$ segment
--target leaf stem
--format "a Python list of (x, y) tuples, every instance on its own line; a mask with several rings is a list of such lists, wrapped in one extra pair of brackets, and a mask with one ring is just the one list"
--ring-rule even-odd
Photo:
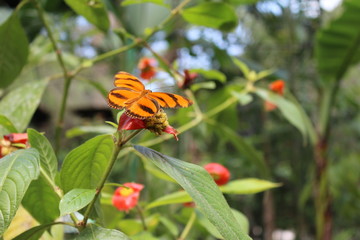
[(125, 139), (120, 138), (122, 137), (117, 138), (110, 161), (96, 189), (96, 192), (94, 197), (88, 206), (84, 214), (84, 219), (78, 224), (80, 228), (81, 229), (85, 228), (91, 212), (104, 186), (107, 179), (110, 174), (113, 167), (118, 157), (120, 151), (127, 142), (139, 133), (142, 129), (136, 131), (130, 135)]
[(146, 231), (147, 231), (147, 227), (144, 216), (143, 211), (139, 205), (136, 205), (136, 209), (139, 215), (143, 226), (143, 230)]
[(195, 210), (193, 210), (191, 215), (183, 231), (178, 239), (179, 240), (185, 240), (191, 229), (195, 221), (196, 217), (196, 215)]

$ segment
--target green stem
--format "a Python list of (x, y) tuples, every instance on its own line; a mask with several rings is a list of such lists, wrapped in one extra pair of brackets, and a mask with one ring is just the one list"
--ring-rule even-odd
[(118, 138), (115, 144), (111, 158), (109, 164), (106, 169), (96, 189), (96, 193), (94, 197), (88, 206), (84, 214), (84, 218), (82, 222), (79, 223), (80, 228), (85, 228), (86, 225), (91, 212), (103, 188), (108, 177), (109, 176), (118, 156), (120, 151), (127, 142), (139, 133), (140, 133), (142, 129), (136, 131), (129, 136), (125, 139), (121, 139), (121, 137)]
[(144, 216), (143, 211), (138, 204), (137, 206), (136, 204), (136, 208), (138, 212), (143, 226), (143, 230), (146, 231), (147, 231), (147, 227)]
[(196, 214), (194, 209), (183, 231), (178, 239), (179, 240), (185, 240), (191, 229), (196, 219)]
[(61, 142), (61, 136), (63, 128), (63, 123), (65, 115), (65, 112), (67, 100), (69, 89), (71, 83), (72, 77), (68, 72), (66, 68), (65, 63), (63, 59), (62, 53), (58, 46), (56, 41), (51, 30), (50, 26), (45, 17), (45, 15), (44, 11), (38, 1), (35, 1), (35, 5), (37, 9), (40, 18), (43, 23), (46, 30), (49, 38), (52, 44), (54, 50), (56, 54), (57, 60), (58, 61), (63, 73), (64, 80), (65, 80), (60, 110), (59, 116), (56, 124), (55, 137), (55, 152), (58, 152)]

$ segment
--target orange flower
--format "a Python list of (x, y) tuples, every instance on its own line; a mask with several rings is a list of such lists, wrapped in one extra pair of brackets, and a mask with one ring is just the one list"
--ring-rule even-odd
[(139, 62), (138, 67), (141, 72), (140, 77), (141, 75), (141, 78), (148, 80), (152, 78), (156, 73), (156, 60), (153, 58), (142, 57)]
[[(285, 82), (282, 80), (277, 80), (269, 84), (269, 89), (273, 92), (277, 94), (282, 96), (284, 94)], [(277, 108), (277, 105), (271, 102), (267, 101), (266, 100), (264, 105), (265, 111), (271, 111)]]
[(126, 187), (120, 187), (115, 190), (112, 200), (113, 204), (118, 210), (127, 212), (133, 208), (137, 205), (140, 194), (140, 191), (145, 187), (141, 184), (133, 183), (127, 183), (123, 184)]
[(27, 133), (10, 133), (12, 134), (4, 135), (3, 139), (0, 139), (0, 158), (1, 158), (9, 154), (14, 151), (28, 147), (28, 137)]
[(285, 82), (282, 80), (277, 80), (269, 84), (269, 89), (274, 92), (280, 95), (283, 95), (284, 93)]
[(229, 181), (230, 177), (230, 173), (229, 170), (222, 165), (217, 163), (210, 163), (204, 166), (204, 167), (210, 174), (213, 178), (216, 184), (220, 186), (225, 184)]

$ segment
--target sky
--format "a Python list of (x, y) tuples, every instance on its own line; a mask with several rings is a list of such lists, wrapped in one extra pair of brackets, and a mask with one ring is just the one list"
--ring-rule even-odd
[(342, 3), (342, 0), (320, 0), (320, 4), (323, 9), (327, 11), (331, 11), (340, 4), (341, 1)]

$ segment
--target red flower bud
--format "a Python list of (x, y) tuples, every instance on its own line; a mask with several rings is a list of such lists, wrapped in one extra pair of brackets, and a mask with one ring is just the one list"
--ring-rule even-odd
[(229, 170), (222, 165), (217, 163), (210, 163), (204, 166), (204, 167), (210, 174), (213, 178), (216, 184), (220, 186), (225, 184), (229, 181), (230, 177), (230, 173)]
[(152, 78), (156, 73), (156, 61), (154, 58), (150, 58), (145, 57), (141, 58), (139, 62), (138, 67), (141, 72), (140, 77), (141, 75), (141, 78), (148, 80)]

